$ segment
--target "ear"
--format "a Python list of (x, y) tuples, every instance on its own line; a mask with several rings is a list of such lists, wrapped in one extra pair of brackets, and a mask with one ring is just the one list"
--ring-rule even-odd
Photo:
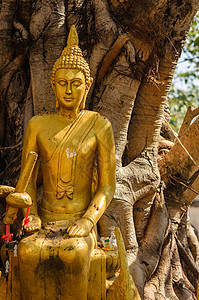
[(56, 104), (56, 108), (59, 109), (59, 104), (56, 94), (55, 84), (51, 81), (52, 88), (55, 96)]
[(87, 92), (86, 90), (83, 98), (82, 101), (79, 106), (79, 109), (83, 110), (85, 108), (86, 98), (88, 93), (88, 89)]
[(54, 94), (55, 94), (56, 90), (55, 89), (55, 85), (51, 79), (51, 83)]
[(88, 87), (85, 91), (85, 92), (82, 102), (80, 104), (79, 109), (81, 109), (81, 110), (85, 108), (86, 99), (91, 86), (93, 81), (93, 78), (90, 78), (90, 83), (89, 81)]
[(55, 97), (56, 103), (56, 107), (58, 110), (60, 106), (59, 105), (59, 101), (58, 103), (57, 97)]
[(93, 78), (91, 77), (90, 76), (90, 80), (87, 86), (87, 90), (85, 92), (85, 97), (87, 97), (88, 93), (93, 82)]
[(91, 76), (90, 81), (88, 87), (88, 93), (93, 82), (93, 78)]

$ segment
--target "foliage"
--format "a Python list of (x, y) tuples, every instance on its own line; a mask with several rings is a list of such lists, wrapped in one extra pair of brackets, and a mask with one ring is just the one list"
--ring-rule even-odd
[(199, 11), (195, 17), (187, 38), (181, 57), (177, 66), (172, 85), (169, 94), (170, 101), (171, 123), (176, 130), (178, 130), (181, 124), (185, 114), (189, 105), (195, 106), (195, 107), (199, 106)]

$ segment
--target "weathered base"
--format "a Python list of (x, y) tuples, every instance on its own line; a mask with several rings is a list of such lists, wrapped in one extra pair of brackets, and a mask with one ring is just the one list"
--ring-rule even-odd
[[(106, 270), (106, 262), (109, 267), (110, 265), (114, 266), (115, 272), (118, 268), (116, 261), (116, 253), (109, 251), (105, 252), (99, 248), (98, 249), (94, 249), (91, 255), (90, 269), (89, 273), (88, 290), (88, 300), (106, 300), (106, 279), (107, 275)], [(8, 250), (9, 256), (9, 273), (7, 282), (6, 277), (2, 275), (0, 278), (0, 300), (10, 300), (12, 299), (17, 300), (21, 300), (20, 291), (19, 269), (18, 266), (18, 257), (14, 257), (14, 252), (12, 248)]]
[[(117, 240), (119, 257), (116, 251), (104, 251), (99, 248), (94, 250), (91, 255), (90, 269), (89, 274), (88, 289), (88, 293), (87, 300), (141, 300), (139, 294), (131, 276), (129, 274), (129, 270), (126, 257), (126, 253), (121, 233), (119, 229), (120, 228), (116, 228), (116, 236)], [(9, 273), (7, 282), (5, 277), (0, 277), (0, 300), (21, 300), (18, 257), (16, 256), (16, 252), (14, 249), (15, 244), (10, 243), (8, 252), (9, 258)], [(120, 261), (120, 273), (117, 273), (117, 276), (111, 278), (116, 272), (119, 266)], [(5, 264), (5, 252), (3, 256)], [(109, 282), (108, 283), (107, 278), (109, 278)]]
[(1, 276), (2, 273), (0, 273), (0, 299), (4, 300), (5, 298), (6, 300), (6, 289), (7, 283), (6, 285), (7, 281), (6, 283), (6, 278)]

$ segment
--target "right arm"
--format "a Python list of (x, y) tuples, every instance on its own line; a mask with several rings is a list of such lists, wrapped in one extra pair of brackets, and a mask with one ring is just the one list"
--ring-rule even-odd
[[(29, 225), (30, 226), (25, 229), (33, 230), (33, 226), (35, 230), (36, 229), (40, 229), (41, 225), (41, 222), (38, 216), (37, 203), (37, 187), (36, 183), (37, 179), (39, 164), (39, 159), (38, 159), (35, 166), (28, 184), (26, 191), (31, 197), (32, 201), (32, 206), (30, 207), (30, 211), (29, 213), (30, 217), (30, 221)], [(22, 154), (21, 169), (21, 174), (22, 174), (27, 158), (29, 151), (33, 151), (39, 154), (39, 150), (37, 142), (38, 126), (39, 128), (38, 120), (39, 116), (36, 116), (31, 119), (28, 124), (26, 131), (23, 148)], [(23, 214), (25, 217), (26, 213), (26, 209), (23, 209)]]

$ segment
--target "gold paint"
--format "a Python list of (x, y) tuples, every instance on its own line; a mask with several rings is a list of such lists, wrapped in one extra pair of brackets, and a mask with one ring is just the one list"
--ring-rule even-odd
[(114, 276), (118, 270), (120, 266), (119, 262), (118, 251), (116, 250), (111, 251), (107, 250), (105, 251), (106, 257), (106, 278), (108, 279)]
[(1, 271), (0, 273), (0, 299), (2, 300), (6, 300), (6, 282), (7, 284), (6, 279), (5, 277), (2, 277)]
[[(51, 79), (51, 83), (54, 91), (55, 81), (55, 75), (58, 70), (67, 69), (76, 69), (84, 73), (85, 79), (85, 85), (86, 91), (85, 96), (79, 108), (84, 110), (85, 105), (86, 97), (91, 84), (93, 80), (90, 75), (90, 69), (86, 61), (83, 57), (81, 49), (78, 46), (79, 41), (77, 33), (74, 25), (72, 25), (69, 34), (67, 42), (67, 47), (64, 48), (60, 57), (55, 63), (53, 67)], [(56, 101), (56, 108), (59, 108), (59, 101), (55, 93)]]
[(197, 294), (197, 300), (199, 300), (199, 281), (198, 281)]
[(14, 220), (17, 218), (17, 214), (18, 208), (25, 208), (29, 207), (32, 203), (30, 196), (26, 193), (25, 192), (27, 186), (38, 156), (35, 152), (30, 151), (28, 154), (24, 169), (23, 170), (20, 175), (17, 185), (15, 189), (11, 187), (9, 188), (5, 186), (0, 186), (0, 194), (7, 196), (6, 201), (9, 205), (8, 209), (4, 218), (3, 221), (6, 224), (13, 224)]
[(14, 191), (14, 187), (4, 185), (0, 185), (0, 197), (6, 198), (10, 193)]
[(126, 252), (124, 243), (120, 229), (117, 226), (115, 229), (115, 234), (117, 242), (120, 262), (120, 271), (119, 275), (115, 280), (107, 292), (107, 300), (123, 299), (128, 300), (141, 300), (140, 296), (133, 280), (129, 272), (129, 269), (126, 256)]
[(91, 260), (89, 273), (88, 288), (88, 299), (91, 300), (105, 300), (106, 298), (106, 256), (103, 250), (99, 249), (94, 249), (91, 255)]
[[(28, 153), (33, 150), (39, 155), (43, 177), (43, 197), (39, 210), (37, 206), (37, 189), (36, 182), (39, 164), (38, 160), (33, 172), (26, 191), (31, 197), (33, 203), (30, 209), (30, 223), (25, 227), (26, 231), (33, 234), (24, 237), (19, 244), (18, 251), (20, 284), (22, 299), (39, 299), (87, 299), (87, 287), (91, 253), (96, 246), (96, 225), (112, 198), (115, 190), (115, 152), (113, 135), (111, 125), (109, 121), (95, 112), (83, 110), (87, 94), (92, 82), (89, 68), (78, 45), (78, 37), (74, 26), (72, 26), (68, 39), (68, 43), (61, 56), (54, 65), (51, 80), (56, 99), (56, 104), (59, 109), (57, 113), (36, 116), (31, 119), (27, 127), (22, 154), (21, 174), (23, 173)], [(97, 156), (98, 179), (94, 195), (92, 182), (94, 162)], [(100, 265), (105, 263), (98, 262), (94, 268), (96, 272), (101, 269)]]
[[(115, 150), (112, 129), (108, 120), (97, 113), (82, 110), (92, 81), (89, 68), (78, 46), (78, 38), (75, 28), (72, 26), (68, 40), (68, 44), (54, 66), (51, 80), (56, 99), (56, 104), (59, 109), (57, 113), (33, 117), (28, 125), (23, 148), (20, 179), (14, 193), (12, 187), (0, 186), (0, 195), (4, 196), (9, 203), (11, 211), (6, 216), (9, 222), (14, 220), (17, 208), (26, 206), (30, 204), (30, 198), (24, 198), (24, 187), (29, 180), (27, 191), (33, 201), (30, 211), (30, 223), (24, 228), (29, 234), (24, 237), (19, 244), (17, 258), (14, 254), (13, 248), (9, 250), (10, 269), (7, 287), (6, 299), (39, 299), (69, 299), (89, 299), (140, 300), (139, 294), (129, 273), (124, 245), (120, 231), (116, 228), (116, 235), (120, 260), (120, 273), (106, 293), (106, 279), (114, 275), (118, 267), (118, 258), (115, 252), (108, 251), (104, 252), (100, 249), (96, 249), (96, 225), (112, 198), (115, 188)], [(40, 157), (44, 188), (43, 197), (39, 210), (37, 206), (37, 190), (36, 181), (38, 172), (39, 160), (34, 168), (33, 174), (26, 157), (30, 151), (36, 152)], [(93, 164), (97, 155), (97, 171)], [(5, 254), (2, 247), (2, 257), (5, 261)], [(32, 172), (30, 182), (28, 177)]]

